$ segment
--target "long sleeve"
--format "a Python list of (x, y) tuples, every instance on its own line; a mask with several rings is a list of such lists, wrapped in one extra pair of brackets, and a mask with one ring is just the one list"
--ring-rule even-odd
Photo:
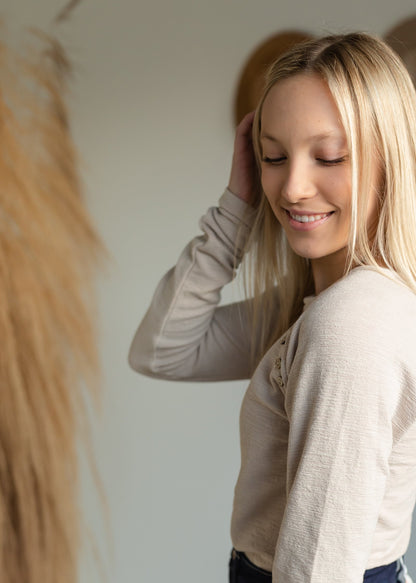
[[(291, 335), (285, 361), (284, 387), (289, 427), (287, 466), (287, 502), (278, 540), (273, 570), (273, 580), (277, 583), (359, 583), (368, 564), (374, 541), (374, 536), (395, 455), (394, 449), (408, 429), (415, 413), (414, 385), (405, 381), (414, 377), (415, 371), (406, 370), (406, 362), (413, 363), (410, 346), (414, 345), (415, 336), (412, 325), (405, 321), (415, 317), (414, 297), (409, 291), (370, 270), (358, 270), (346, 280), (319, 296), (306, 312)], [(404, 309), (390, 299), (398, 296)], [(405, 393), (406, 407), (400, 407)], [(381, 277), (384, 281), (373, 294)], [(401, 543), (396, 534), (394, 544)]]
[(204, 234), (195, 238), (186, 246), (177, 263), (163, 278), (157, 288), (150, 306), (136, 333), (130, 350), (129, 361), (132, 368), (146, 375), (167, 379), (209, 381), (248, 378), (250, 374), (250, 330), (246, 303), (242, 302), (219, 307), (222, 287), (231, 281), (242, 256), (242, 247), (247, 238), (254, 216), (254, 211), (245, 203), (230, 192), (225, 190), (218, 207), (211, 208), (199, 222)]

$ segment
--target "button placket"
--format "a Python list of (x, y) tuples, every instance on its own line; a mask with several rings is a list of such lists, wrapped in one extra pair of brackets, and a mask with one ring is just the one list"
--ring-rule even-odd
[(284, 384), (282, 376), (282, 357), (278, 356), (274, 359), (273, 364), (273, 369), (278, 373), (275, 378), (276, 382), (280, 389), (284, 388)]
[(275, 358), (274, 363), (274, 367), (278, 370), (280, 371), (281, 369), (282, 358), (279, 356)]
[(279, 388), (282, 389), (285, 387), (282, 374), (282, 369), (283, 359), (282, 354), (283, 348), (286, 343), (286, 335), (279, 340), (279, 353), (274, 359), (273, 364), (273, 368), (275, 371), (275, 380)]

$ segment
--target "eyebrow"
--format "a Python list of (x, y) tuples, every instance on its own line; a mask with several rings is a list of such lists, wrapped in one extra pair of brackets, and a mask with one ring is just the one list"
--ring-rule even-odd
[[(340, 134), (337, 130), (332, 130), (314, 135), (309, 137), (307, 141), (314, 141), (318, 142), (327, 140), (332, 138), (340, 141), (341, 142), (345, 142), (345, 137)], [(266, 133), (260, 133), (260, 140), (267, 140), (277, 143), (281, 142), (276, 137), (270, 134)]]

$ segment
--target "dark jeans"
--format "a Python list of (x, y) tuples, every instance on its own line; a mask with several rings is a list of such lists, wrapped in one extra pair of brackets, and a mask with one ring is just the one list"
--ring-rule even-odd
[[(230, 583), (272, 583), (272, 577), (271, 573), (254, 565), (245, 555), (244, 553), (233, 550), (229, 565)], [(388, 565), (375, 568), (365, 571), (364, 576), (363, 583), (401, 583), (405, 581), (403, 563), (399, 560)]]

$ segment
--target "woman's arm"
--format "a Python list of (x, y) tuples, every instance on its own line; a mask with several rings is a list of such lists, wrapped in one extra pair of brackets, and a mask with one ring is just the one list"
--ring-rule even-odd
[(285, 403), (290, 425), (287, 465), (287, 502), (276, 550), (274, 573), (276, 580), (291, 583), (320, 583), (324, 581), (353, 583), (361, 581), (370, 555), (374, 535), (389, 473), (389, 461), (397, 428), (394, 423), (405, 377), (400, 363), (406, 344), (414, 345), (414, 333), (405, 341), (405, 327), (400, 322), (399, 305), (409, 305), (410, 292), (383, 276), (368, 270), (355, 270), (344, 280), (317, 298), (304, 315), (291, 340), (285, 382)]
[(204, 234), (192, 240), (183, 251), (175, 267), (166, 274), (158, 286), (149, 309), (137, 331), (130, 349), (129, 362), (134, 369), (144, 374), (165, 379), (210, 381), (248, 378), (251, 372), (250, 363), (250, 329), (247, 306), (244, 302), (218, 307), (222, 287), (231, 281), (242, 256), (242, 248), (249, 233), (254, 211), (242, 200), (228, 191), (220, 199), (219, 207), (209, 209), (199, 223)]
[(251, 205), (255, 202), (256, 182), (255, 162), (251, 137), (254, 112), (244, 118), (236, 130), (233, 159), (228, 188), (220, 200), (219, 206), (209, 210), (199, 223), (204, 234), (192, 240), (182, 253), (176, 266), (168, 272), (159, 284), (150, 307), (137, 331), (130, 350), (129, 361), (132, 367), (143, 374), (168, 379), (209, 381), (248, 378), (252, 372), (251, 337), (252, 333), (247, 301), (219, 307), (222, 287), (231, 281), (239, 264), (255, 213)]

